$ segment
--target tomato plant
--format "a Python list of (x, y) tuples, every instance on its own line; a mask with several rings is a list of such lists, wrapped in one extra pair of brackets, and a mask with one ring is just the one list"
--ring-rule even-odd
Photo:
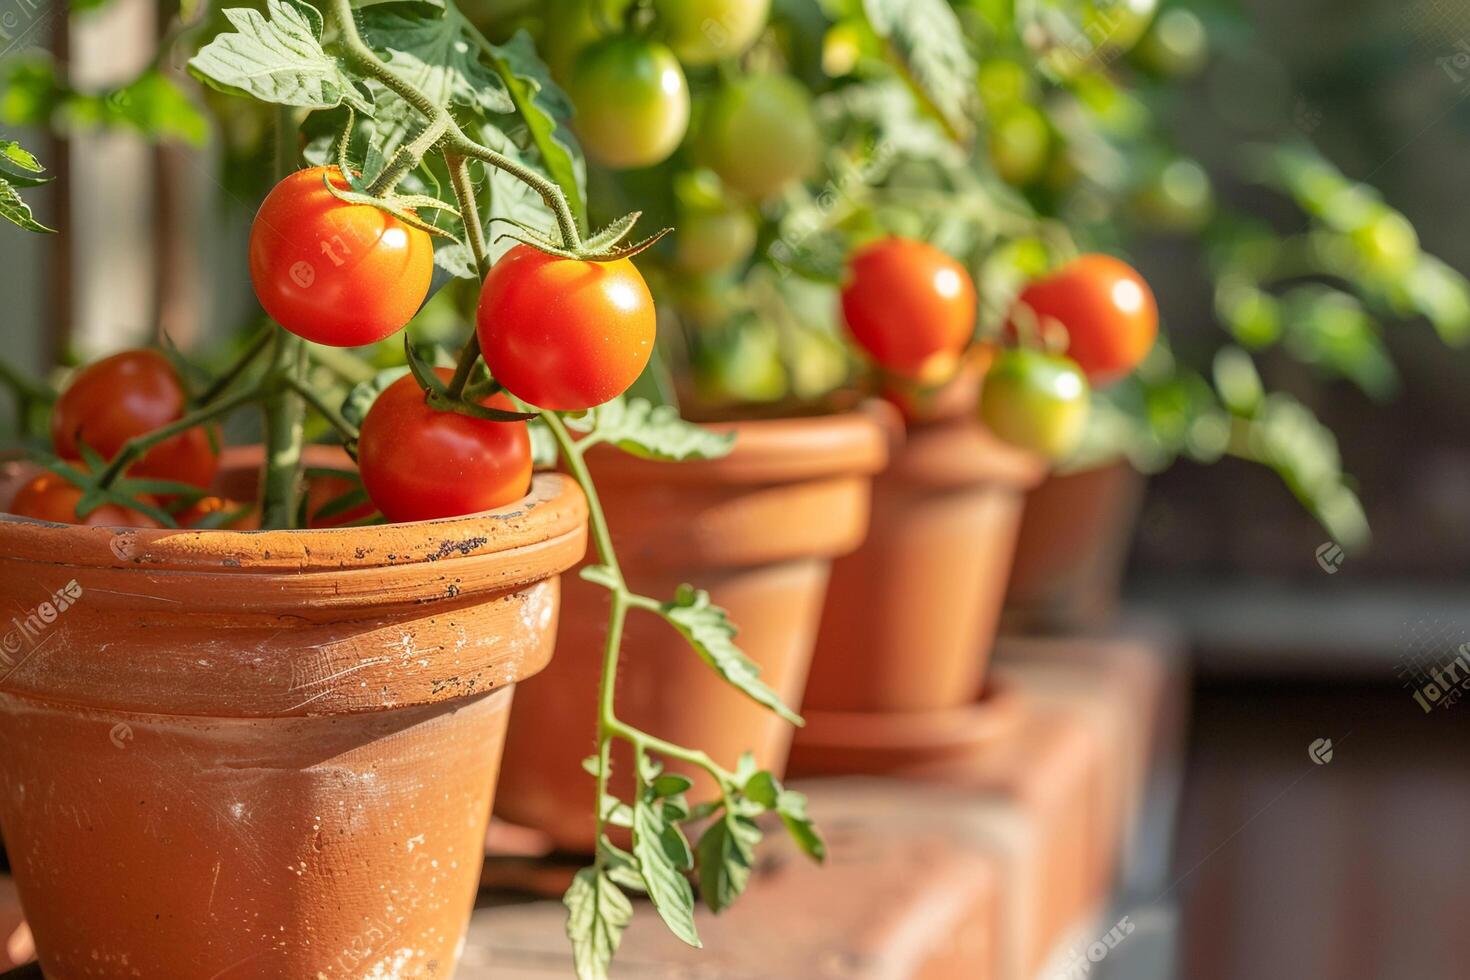
[(404, 327), (425, 300), (432, 276), (433, 248), (427, 233), (374, 206), (341, 201), (327, 187), (328, 180), (341, 191), (349, 189), (346, 180), (336, 168), (314, 167), (295, 172), (278, 183), (264, 200), (252, 224), (249, 247), (250, 274), (258, 300), (272, 319), (299, 337), (329, 346), (346, 347), (374, 344)]
[[(379, 396), (361, 425), (358, 459), (362, 480), (373, 503), (390, 521), (399, 522), (451, 517), (493, 509), (520, 499), (529, 489), (532, 468), (530, 439), (525, 422), (487, 420), (431, 407), (412, 375), (399, 379)], [(510, 401), (502, 394), (483, 399), (484, 406), (514, 410)], [(439, 368), (439, 378), (447, 384), (454, 372)]]
[(576, 412), (605, 402), (624, 392), (641, 374), (652, 353), (656, 330), (653, 300), (641, 275), (630, 260), (591, 262), (559, 257), (524, 244), (516, 246), (489, 270), (480, 296), (476, 318), (479, 342), (491, 374), (512, 394), (537, 408)]
[(1078, 447), (1084, 434), (1089, 412), (1090, 390), (1083, 372), (1069, 358), (1026, 348), (1001, 351), (995, 358), (983, 381), (979, 410), (981, 421), (995, 434), (1006, 441), (1054, 460), (1064, 459)]
[(1066, 354), (1079, 365), (1094, 384), (1117, 380), (1139, 364), (1152, 346), (1158, 334), (1158, 307), (1150, 287), (1132, 267), (1111, 256), (1090, 253), (1071, 262), (1055, 273), (1028, 285), (1022, 292), (1017, 304), (1026, 309), (1013, 316), (1012, 325), (1016, 327), (1016, 317), (1031, 316), (1044, 334), (1051, 322), (1059, 325), (1067, 336)]
[(620, 168), (646, 167), (664, 160), (679, 146), (687, 130), (690, 114), (690, 95), (683, 71), (673, 53), (662, 44), (635, 36), (619, 35), (595, 43), (578, 55), (566, 88), (577, 106), (576, 129), (589, 155), (609, 166)]
[[(128, 441), (181, 419), (188, 407), (188, 396), (173, 365), (163, 353), (151, 350), (132, 350), (110, 356), (80, 370), (55, 403), (51, 418), (51, 434), (55, 452), (64, 459), (81, 460), (83, 446), (111, 460)], [(218, 432), (207, 426), (191, 428), (149, 449), (146, 454), (129, 468), (129, 474), (208, 487), (218, 467)]]
[(892, 235), (860, 248), (849, 260), (847, 278), (841, 294), (842, 313), (853, 339), (884, 369), (898, 375), (916, 378), (945, 373), (974, 335), (977, 298), (974, 283), (965, 267), (929, 244)]

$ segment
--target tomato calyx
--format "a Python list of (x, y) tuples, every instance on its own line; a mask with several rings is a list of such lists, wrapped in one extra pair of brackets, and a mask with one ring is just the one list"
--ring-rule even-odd
[(672, 232), (672, 228), (665, 228), (639, 241), (629, 244), (625, 240), (643, 214), (636, 210), (617, 219), (579, 243), (569, 246), (554, 241), (543, 232), (513, 218), (501, 217), (491, 219), (513, 225), (521, 234), (506, 232), (496, 237), (496, 241), (509, 239), (556, 257), (571, 260), (607, 263), (633, 257), (645, 251)]
[[(472, 400), (468, 389), (456, 396), (438, 375), (433, 367), (425, 363), (405, 337), (405, 351), (410, 370), (416, 382), (425, 393), (427, 404), (438, 411), (452, 412), (487, 421), (508, 422), (526, 421), (538, 417), (538, 413), (512, 411), (489, 407)], [(476, 393), (493, 393), (484, 388), (477, 388)]]
[[(179, 524), (173, 515), (208, 495), (209, 491), (195, 485), (166, 480), (125, 477), (106, 483), (97, 474), (105, 474), (108, 462), (83, 442), (77, 447), (83, 458), (80, 464), (43, 453), (28, 453), (27, 459), (82, 491), (75, 510), (78, 521), (83, 521), (97, 509), (110, 505), (143, 514), (165, 527), (177, 528)], [(156, 502), (159, 497), (167, 497), (171, 503), (167, 508)]]
[(347, 178), (354, 188), (343, 190), (332, 181), (332, 170), (324, 170), (322, 177), (324, 187), (339, 201), (348, 204), (369, 206), (388, 214), (401, 222), (433, 236), (460, 243), (458, 236), (425, 220), (417, 214), (415, 209), (432, 209), (446, 212), (457, 218), (461, 217), (460, 211), (448, 203), (427, 195), (401, 195), (390, 193), (380, 197), (356, 188), (358, 182), (352, 177)]

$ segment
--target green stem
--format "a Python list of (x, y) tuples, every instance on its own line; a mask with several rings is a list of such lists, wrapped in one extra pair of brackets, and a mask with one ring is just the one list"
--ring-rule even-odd
[(298, 394), (337, 431), (347, 442), (354, 443), (360, 438), (359, 429), (341, 415), (339, 411), (328, 404), (301, 378), (288, 374), (283, 380), (287, 386)]
[(423, 158), (442, 138), (451, 120), (447, 113), (431, 121), (415, 139), (399, 148), (384, 169), (367, 189), (367, 193), (380, 198), (393, 190), (409, 172), (419, 165)]
[(292, 383), (304, 364), (304, 342), (278, 326), (279, 338), (269, 375), (276, 394), (265, 402), (264, 411), (265, 468), (261, 488), (262, 528), (289, 529), (295, 527), (301, 484), (301, 459), (304, 442), (305, 402)]
[[(476, 201), (467, 157), (447, 151), (444, 158), (451, 176), (451, 181), (466, 232), (466, 237), (476, 264), (477, 273), (483, 278), (488, 268), (488, 251)], [(477, 330), (472, 329), (470, 335), (460, 353), (454, 375), (446, 389), (452, 398), (461, 398), (481, 352)]]
[(470, 139), (452, 118), (446, 108), (435, 103), (412, 85), (400, 77), (367, 46), (357, 28), (350, 0), (329, 0), (329, 12), (338, 28), (342, 47), (354, 64), (412, 105), (428, 121), (429, 131), (442, 126), (442, 142), (447, 151), (477, 159), (508, 173), (530, 186), (554, 213), (566, 248), (576, 248), (581, 242), (576, 219), (561, 188), (556, 182), (517, 162)]
[(684, 747), (652, 735), (618, 720), (613, 719), (608, 727), (608, 734), (630, 741), (639, 750), (652, 750), (662, 755), (702, 768), (717, 780), (724, 795), (726, 786), (736, 783), (734, 774), (717, 763), (705, 752)]
[(207, 405), (218, 397), (245, 371), (273, 340), (276, 332), (269, 324), (256, 335), (239, 358), (206, 389), (196, 400), (196, 404)]
[(154, 446), (197, 426), (206, 424), (225, 415), (248, 402), (260, 400), (263, 394), (259, 388), (251, 388), (197, 409), (164, 426), (129, 440), (109, 462), (98, 478), (98, 484), (105, 488), (111, 486), (127, 467)]

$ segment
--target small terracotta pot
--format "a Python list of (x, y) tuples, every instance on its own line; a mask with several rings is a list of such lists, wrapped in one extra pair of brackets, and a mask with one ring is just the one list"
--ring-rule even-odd
[(237, 977), (448, 976), (453, 971), (478, 885), (483, 843), (514, 683), (544, 667), (553, 649), (561, 572), (579, 560), (585, 548), (586, 502), (572, 480), (538, 475), (527, 498), (496, 512), (417, 524), (286, 532), (141, 530), (60, 526), (0, 516), (0, 595), (11, 618), (0, 637), (0, 821), (41, 963), (49, 976)]
[(956, 708), (971, 703), (980, 695), (1009, 570), (1025, 492), (1043, 477), (1042, 461), (997, 440), (974, 419), (975, 385), (959, 388), (935, 419), (911, 423), (906, 440), (874, 484), (872, 525), (861, 549), (835, 563), (804, 705), (809, 710), (842, 712), (919, 711)]
[(1114, 617), (1119, 606), (1122, 577), (1146, 486), (1146, 479), (1126, 463), (1121, 462), (1065, 475), (1052, 475), (1028, 494), (1007, 595), (1005, 616), (1007, 629), (1072, 629), (1102, 625)]
[[(653, 462), (598, 448), (588, 456), (625, 574), (635, 591), (667, 600), (683, 582), (708, 590), (740, 630), (736, 642), (761, 667), (761, 678), (793, 707), (801, 700), (832, 559), (858, 547), (868, 523), (871, 476), (888, 457), (885, 428), (863, 411), (831, 416), (721, 424), (711, 428), (738, 433), (734, 451), (724, 459), (676, 463)], [(594, 785), (579, 765), (595, 748), (596, 701), (608, 607), (607, 590), (568, 575), (557, 655), (546, 672), (520, 689), (508, 737), (498, 814), (511, 822), (542, 830), (563, 850), (589, 851), (593, 844)], [(720, 680), (673, 629), (651, 613), (633, 611), (627, 624), (617, 692), (618, 717), (655, 735), (704, 751), (732, 769), (743, 752), (752, 751), (761, 767), (783, 773), (793, 727)], [(696, 780), (695, 800), (714, 790), (702, 774), (681, 770)], [(631, 770), (625, 756), (613, 768), (622, 778)]]

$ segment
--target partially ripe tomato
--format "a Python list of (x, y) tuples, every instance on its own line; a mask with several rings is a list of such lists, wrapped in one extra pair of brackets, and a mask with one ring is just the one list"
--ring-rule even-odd
[[(403, 522), (452, 517), (494, 509), (524, 497), (531, 482), (532, 464), (529, 431), (524, 421), (498, 422), (432, 409), (412, 375), (405, 375), (380, 394), (360, 426), (358, 461), (364, 486), (372, 500), (390, 522)], [(485, 406), (513, 410), (511, 401), (501, 393), (484, 400)], [(438, 368), (439, 377), (447, 383), (454, 372)]]
[[(1050, 319), (1065, 329), (1068, 339), (1066, 354), (1081, 367), (1093, 384), (1106, 383), (1128, 374), (1148, 353), (1157, 337), (1159, 316), (1156, 300), (1147, 283), (1130, 265), (1110, 256), (1090, 253), (1075, 260), (1052, 275), (1027, 285), (1017, 302), (1029, 308), (1044, 334)], [(1016, 328), (1016, 315), (1012, 316), (1012, 328)]]
[(745, 262), (753, 252), (757, 237), (757, 224), (749, 211), (736, 207), (687, 209), (682, 212), (674, 234), (676, 259), (681, 269), (698, 274), (711, 274)]
[(202, 526), (213, 529), (246, 530), (256, 530), (260, 528), (261, 514), (259, 508), (251, 504), (216, 496), (207, 496), (201, 498), (174, 517), (181, 528), (198, 528)]
[(806, 89), (791, 77), (775, 74), (752, 75), (721, 88), (709, 102), (695, 138), (695, 153), (701, 162), (716, 172), (727, 186), (753, 200), (764, 200), (811, 172), (821, 158), (822, 142)]
[(691, 105), (687, 82), (678, 61), (665, 45), (634, 36), (621, 34), (588, 46), (577, 58), (566, 89), (576, 108), (574, 125), (587, 154), (612, 168), (650, 167), (666, 159), (681, 144), (688, 127)]
[[(78, 519), (76, 508), (83, 495), (80, 489), (59, 475), (48, 471), (37, 476), (18, 491), (10, 504), (10, 512), (16, 515), (61, 524), (79, 524), (87, 526), (105, 526), (155, 528), (160, 526), (157, 521), (143, 513), (111, 503), (106, 503), (89, 513), (85, 519)], [(150, 498), (147, 503), (155, 503)]]
[(543, 410), (578, 411), (599, 405), (621, 394), (640, 376), (652, 353), (656, 334), (654, 302), (642, 276), (629, 259), (595, 262), (560, 258), (520, 244), (502, 256), (486, 276), (478, 304), (477, 329), (484, 357), (493, 377), (514, 396)]
[(971, 340), (975, 322), (977, 299), (974, 283), (963, 265), (927, 243), (890, 235), (861, 248), (849, 259), (847, 279), (841, 293), (842, 310), (851, 337), (884, 369), (898, 376), (936, 381), (957, 363), (958, 356)]
[(1090, 390), (1084, 375), (1075, 363), (1063, 356), (1023, 348), (1003, 351), (998, 354), (984, 378), (979, 407), (980, 420), (1001, 439), (1054, 460), (1064, 459), (1077, 449), (1085, 431), (1090, 405)]
[(337, 167), (317, 167), (296, 172), (278, 183), (267, 196), (253, 222), (249, 243), (249, 270), (257, 298), (270, 317), (291, 332), (313, 342), (342, 348), (377, 343), (403, 327), (423, 304), (432, 278), (433, 248), (429, 235), (372, 206), (342, 202), (328, 191), (323, 181), (329, 174), (334, 187), (349, 188)]
[[(131, 350), (114, 355), (79, 370), (53, 407), (51, 419), (51, 436), (56, 455), (68, 460), (80, 460), (82, 443), (106, 459), (112, 459), (129, 440), (180, 419), (188, 410), (187, 395), (172, 363), (158, 350)], [(167, 480), (205, 487), (211, 485), (218, 467), (218, 428), (195, 427), (158, 444), (128, 469), (129, 476)]]
[(725, 58), (738, 56), (752, 45), (766, 24), (770, 8), (770, 0), (654, 0), (654, 8), (665, 36), (676, 55), (686, 64), (693, 66), (709, 65)]

